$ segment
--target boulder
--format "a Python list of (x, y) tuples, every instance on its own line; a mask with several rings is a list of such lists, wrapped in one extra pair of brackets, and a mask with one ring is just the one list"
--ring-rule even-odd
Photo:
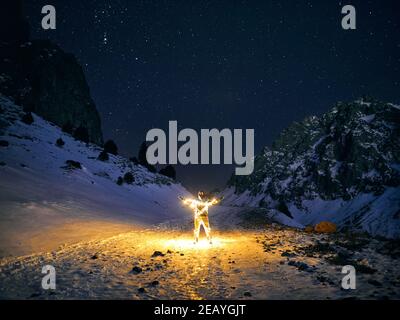
[(130, 272), (132, 274), (136, 274), (134, 275), (141, 273), (142, 273), (142, 268), (137, 266), (135, 266), (135, 268), (134, 266)]
[(151, 257), (161, 257), (166, 255), (164, 254), (160, 251), (154, 251), (154, 252)]

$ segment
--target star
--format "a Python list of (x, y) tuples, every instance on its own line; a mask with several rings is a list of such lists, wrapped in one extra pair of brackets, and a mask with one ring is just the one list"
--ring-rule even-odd
[(103, 44), (106, 45), (108, 44), (108, 39), (107, 32), (104, 32), (103, 35)]

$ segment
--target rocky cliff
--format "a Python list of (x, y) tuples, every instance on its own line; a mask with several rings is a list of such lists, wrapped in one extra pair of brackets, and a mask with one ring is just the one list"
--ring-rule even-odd
[[(83, 127), (87, 129), (90, 141), (99, 144), (103, 142), (100, 117), (95, 105), (90, 95), (90, 91), (81, 66), (73, 55), (66, 53), (56, 45), (49, 41), (39, 40), (29, 40), (29, 29), (26, 22), (23, 18), (21, 1), (2, 2), (1, 14), (0, 63), (0, 93), (13, 98), (17, 104), (22, 105), (26, 111), (31, 111), (60, 126), (67, 126), (73, 130), (79, 127)], [(13, 29), (17, 32), (8, 32)]]
[[(247, 176), (233, 176), (229, 182), (229, 199), (232, 203), (277, 209), (291, 216), (295, 216), (303, 223), (311, 223), (328, 218), (341, 224), (357, 228), (375, 230), (377, 226), (385, 220), (385, 231), (374, 233), (386, 235), (389, 227), (391, 235), (400, 235), (400, 107), (370, 99), (364, 99), (349, 103), (339, 103), (330, 111), (321, 117), (310, 117), (299, 123), (295, 123), (285, 130), (270, 148), (266, 147), (261, 154), (256, 157), (254, 174)], [(373, 204), (383, 197), (387, 199), (372, 211)], [(366, 217), (372, 213), (368, 226), (364, 224)], [(350, 206), (344, 215), (346, 206)]]

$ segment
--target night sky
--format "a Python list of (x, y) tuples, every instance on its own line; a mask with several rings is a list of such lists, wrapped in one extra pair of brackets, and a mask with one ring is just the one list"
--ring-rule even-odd
[[(369, 95), (385, 101), (400, 102), (400, 1), (263, 1), (180, 1), (88, 0), (82, 1), (26, 0), (25, 12), (29, 19), (33, 38), (48, 38), (76, 56), (83, 67), (95, 102), (101, 115), (104, 137), (115, 140), (122, 154), (128, 156), (135, 155), (148, 130), (155, 127), (166, 129), (170, 120), (177, 120), (180, 128), (254, 128), (256, 153), (265, 145), (270, 145), (282, 129), (308, 115), (319, 115), (329, 110), (335, 102), (352, 100), (363, 95)], [(177, 166), (178, 179), (192, 190), (199, 188), (210, 189), (223, 186), (232, 172), (232, 166)], [(57, 29), (52, 31), (41, 30), (41, 6), (51, 4), (57, 8)], [(346, 31), (341, 28), (341, 8), (347, 4), (355, 5), (357, 12), (357, 30)]]

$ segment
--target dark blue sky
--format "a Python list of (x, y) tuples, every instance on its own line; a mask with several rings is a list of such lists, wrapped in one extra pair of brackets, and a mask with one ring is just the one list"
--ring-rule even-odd
[[(335, 102), (351, 100), (366, 94), (384, 100), (400, 102), (400, 1), (276, 1), (180, 1), (88, 0), (82, 1), (26, 0), (25, 10), (30, 20), (33, 38), (50, 38), (68, 52), (74, 53), (83, 66), (95, 102), (102, 118), (104, 137), (116, 140), (122, 154), (129, 156), (135, 155), (148, 130), (154, 127), (167, 128), (168, 120), (177, 120), (181, 128), (254, 128), (256, 151), (271, 143), (281, 131), (292, 122), (310, 115), (318, 115), (330, 109)], [(211, 188), (224, 185), (232, 171), (231, 166), (178, 166), (178, 178), (191, 188)], [(52, 3), (57, 9), (57, 31), (45, 31), (40, 28), (41, 6)], [(357, 9), (357, 31), (344, 31), (341, 27), (341, 7), (352, 3)]]

